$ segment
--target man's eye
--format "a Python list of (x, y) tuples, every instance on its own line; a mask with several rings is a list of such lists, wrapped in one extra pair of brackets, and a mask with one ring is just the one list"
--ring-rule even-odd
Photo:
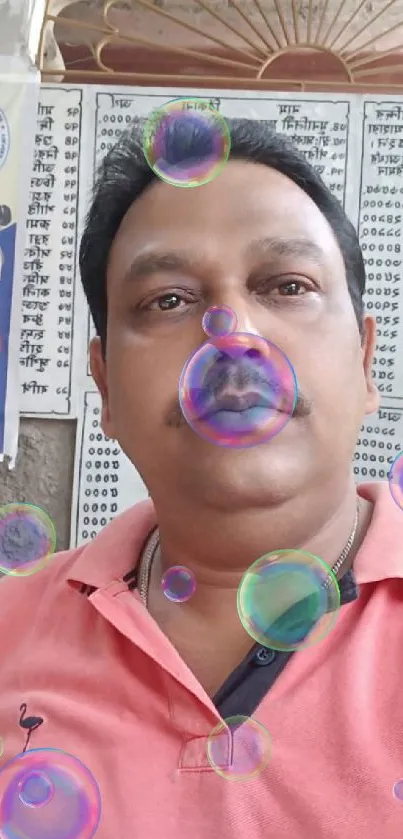
[(180, 304), (184, 302), (182, 297), (178, 294), (172, 293), (168, 293), (160, 296), (150, 303), (149, 308), (154, 310), (167, 311), (178, 308)]
[(278, 291), (281, 296), (300, 296), (307, 291), (306, 287), (300, 281), (294, 280), (290, 280), (292, 281), (285, 282), (278, 286)]

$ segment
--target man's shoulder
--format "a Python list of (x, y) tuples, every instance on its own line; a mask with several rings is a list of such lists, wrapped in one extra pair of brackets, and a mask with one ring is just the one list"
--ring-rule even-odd
[(22, 615), (25, 622), (27, 614), (38, 608), (39, 601), (43, 604), (45, 600), (53, 601), (84, 585), (96, 588), (106, 586), (115, 579), (119, 579), (128, 571), (139, 554), (147, 534), (155, 525), (155, 512), (151, 500), (146, 500), (135, 505), (114, 518), (93, 540), (77, 547), (55, 553), (41, 569), (29, 576), (16, 576), (6, 575), (0, 579), (0, 625), (4, 626), (8, 616), (18, 623), (18, 614)]
[(401, 549), (403, 530), (403, 511), (397, 503), (387, 482), (379, 482), (367, 484), (361, 484), (358, 488), (359, 495), (372, 503), (372, 517), (366, 535), (354, 561), (354, 571), (358, 584), (373, 583), (389, 580), (396, 580), (403, 581), (403, 567)]
[(46, 595), (49, 587), (54, 588), (66, 581), (70, 570), (85, 548), (84, 546), (57, 552), (50, 557), (48, 563), (35, 573), (28, 576), (18, 575), (5, 575), (0, 578), (0, 621), (4, 619), (4, 614), (17, 602), (20, 608), (25, 607), (30, 599), (36, 606), (39, 599)]

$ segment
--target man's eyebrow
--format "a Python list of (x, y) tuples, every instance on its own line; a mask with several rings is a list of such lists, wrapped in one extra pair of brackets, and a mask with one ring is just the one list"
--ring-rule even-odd
[(170, 272), (179, 271), (196, 272), (201, 263), (201, 257), (194, 253), (187, 252), (169, 251), (161, 252), (156, 251), (142, 254), (135, 257), (124, 277), (124, 282), (131, 282), (139, 278), (145, 278), (159, 272)]
[(280, 257), (284, 256), (297, 257), (307, 257), (323, 267), (325, 263), (325, 257), (323, 251), (316, 243), (309, 239), (303, 238), (269, 237), (264, 237), (251, 241), (246, 250), (248, 257), (267, 256)]
[[(144, 279), (159, 272), (185, 272), (195, 274), (200, 273), (200, 267), (206, 263), (203, 256), (192, 251), (155, 251), (136, 255), (124, 277), (124, 283), (134, 281), (140, 278)], [(314, 242), (306, 238), (262, 237), (249, 243), (246, 250), (246, 255), (250, 257), (279, 257), (283, 256), (302, 257), (308, 257), (322, 267), (325, 262), (325, 257), (320, 247)]]

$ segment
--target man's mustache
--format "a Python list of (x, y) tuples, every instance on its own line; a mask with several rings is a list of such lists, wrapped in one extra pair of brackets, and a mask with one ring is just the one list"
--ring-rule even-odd
[[(240, 398), (245, 394), (251, 395), (254, 402), (283, 411), (293, 417), (300, 418), (310, 415), (312, 408), (312, 403), (299, 389), (295, 400), (295, 393), (285, 389), (276, 375), (270, 373), (270, 367), (259, 363), (258, 353), (244, 356), (235, 360), (223, 352), (214, 362), (202, 378), (200, 386), (192, 389), (192, 402), (195, 412), (195, 418), (205, 416), (214, 411), (216, 405), (222, 403), (223, 408), (238, 393)], [(178, 398), (172, 405), (167, 414), (166, 422), (169, 427), (179, 427), (187, 423), (182, 411)]]

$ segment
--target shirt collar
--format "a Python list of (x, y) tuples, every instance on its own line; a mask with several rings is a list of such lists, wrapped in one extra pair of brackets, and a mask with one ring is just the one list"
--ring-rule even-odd
[(358, 487), (358, 494), (363, 498), (373, 503), (373, 511), (371, 521), (364, 539), (354, 561), (353, 569), (355, 578), (358, 585), (394, 578), (403, 578), (402, 548), (403, 534), (403, 511), (397, 505), (393, 499), (387, 482), (362, 483)]
[[(119, 580), (135, 565), (150, 532), (157, 524), (155, 510), (151, 498), (139, 503), (114, 519), (111, 523), (102, 530), (94, 540), (74, 551), (68, 574), (68, 582), (83, 584), (97, 588), (102, 588), (114, 581)], [(403, 511), (393, 502), (387, 482), (360, 484), (357, 494), (373, 503), (373, 512), (371, 521), (363, 542), (355, 558), (353, 569), (355, 580), (358, 585), (403, 576), (402, 550), (403, 528)]]
[(120, 580), (136, 564), (150, 531), (156, 526), (156, 516), (153, 502), (149, 498), (132, 507), (111, 521), (92, 541), (81, 548), (79, 555), (71, 565), (68, 575), (69, 582), (79, 583), (98, 588), (103, 588), (116, 580)]

